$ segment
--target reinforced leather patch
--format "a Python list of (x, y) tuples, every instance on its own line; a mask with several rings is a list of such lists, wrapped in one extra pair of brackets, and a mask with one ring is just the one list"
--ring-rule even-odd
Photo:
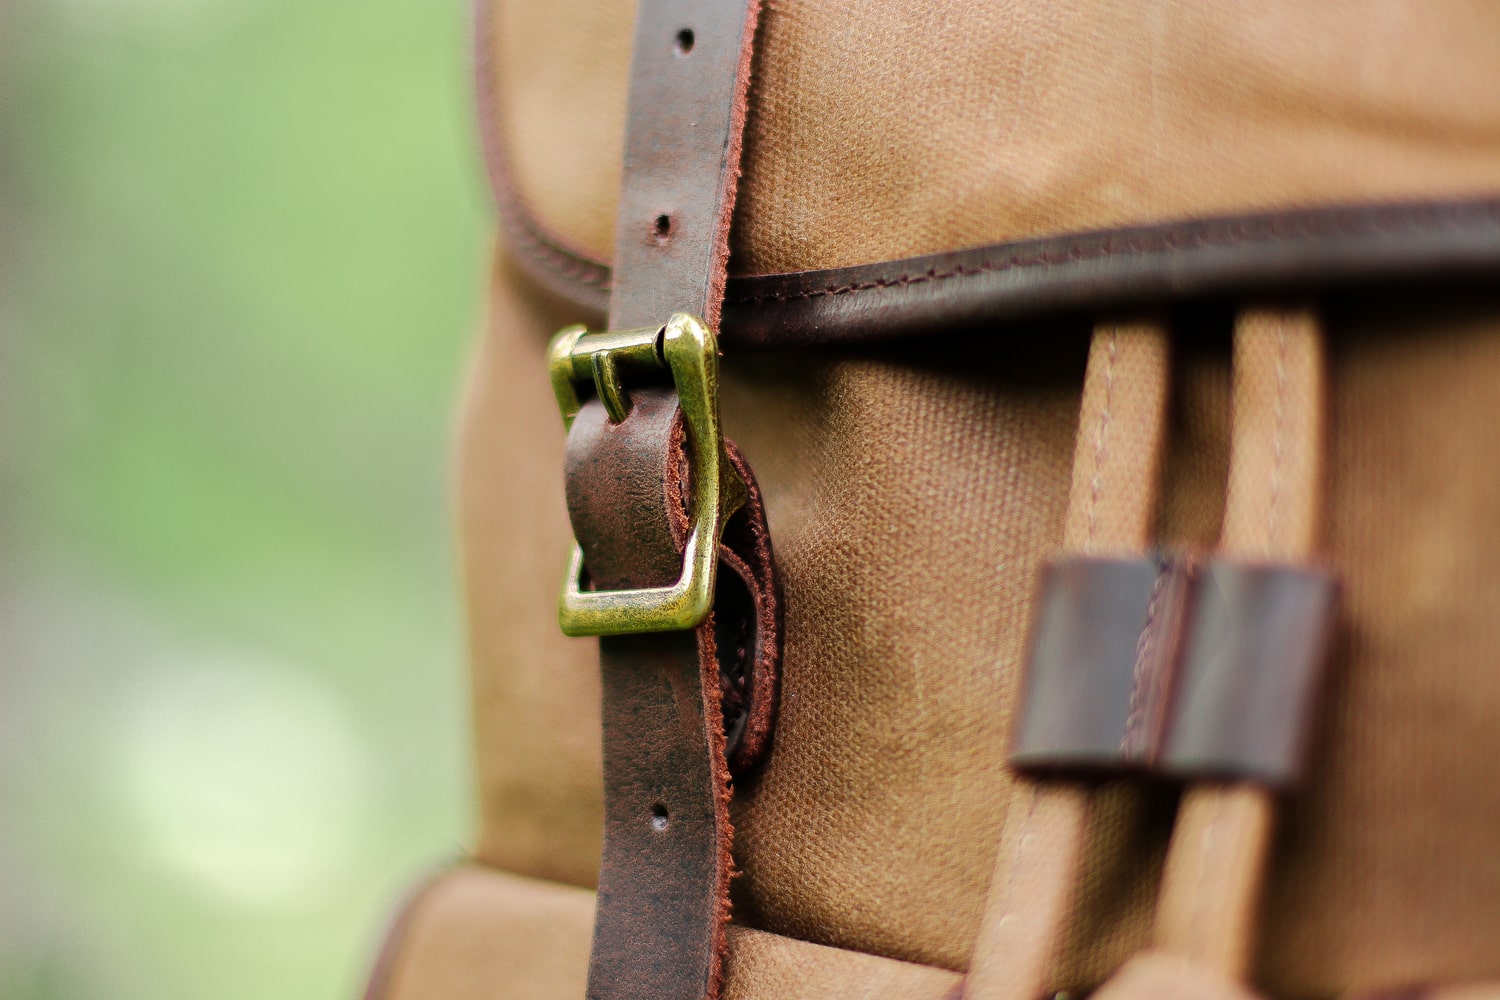
[(1190, 570), (1186, 562), (1153, 556), (1134, 558), (1065, 557), (1048, 563), (1043, 569), (1019, 723), (1010, 761), (1017, 769), (1106, 769), (1150, 763), (1159, 747), (1166, 722)]
[(1193, 608), (1177, 674), (1177, 692), (1160, 768), (1180, 776), (1246, 778), (1276, 785), (1292, 784), (1300, 776), (1312, 711), (1332, 634), (1338, 586), (1327, 572), (1309, 568), (1216, 561), (1200, 566), (1194, 585)]

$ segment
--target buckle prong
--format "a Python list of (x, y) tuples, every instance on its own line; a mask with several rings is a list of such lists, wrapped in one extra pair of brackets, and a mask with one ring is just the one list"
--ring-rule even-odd
[(632, 407), (621, 375), (627, 372), (660, 372), (664, 366), (672, 377), (687, 427), (690, 462), (689, 493), (689, 534), (683, 550), (683, 570), (677, 582), (669, 587), (600, 591), (582, 590), (583, 554), (576, 542), (559, 604), (559, 622), (564, 633), (571, 636), (630, 634), (690, 629), (702, 624), (712, 605), (716, 580), (718, 543), (728, 518), (744, 504), (748, 490), (725, 454), (718, 407), (717, 352), (714, 334), (701, 319), (685, 313), (674, 313), (664, 327), (593, 333), (578, 325), (557, 333), (549, 348), (550, 376), (566, 427), (570, 427), (581, 406), (579, 386), (591, 381), (612, 423), (626, 420)]
[(618, 424), (628, 417), (631, 407), (630, 398), (620, 379), (617, 365), (612, 354), (606, 350), (597, 350), (590, 355), (592, 374), (597, 394), (604, 406), (611, 422)]

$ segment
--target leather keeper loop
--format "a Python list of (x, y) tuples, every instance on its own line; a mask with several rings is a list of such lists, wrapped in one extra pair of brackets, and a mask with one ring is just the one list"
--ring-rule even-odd
[(1283, 788), (1299, 779), (1308, 728), (1332, 629), (1337, 584), (1329, 574), (1309, 568), (1160, 556), (1135, 558), (1068, 557), (1051, 562), (1043, 569), (1037, 615), (1011, 763), (1017, 770), (1091, 772), (1144, 769), (1181, 779), (1244, 778)]
[[(686, 430), (676, 395), (665, 389), (634, 390), (630, 415), (618, 424), (610, 420), (598, 400), (583, 405), (569, 434), (565, 483), (570, 517), (591, 584), (616, 587), (658, 586), (677, 575), (688, 527)], [(727, 522), (718, 552), (719, 569), (713, 618), (704, 626), (711, 630), (717, 661), (728, 765), (732, 775), (752, 769), (768, 747), (775, 716), (782, 634), (782, 606), (770, 538), (759, 489), (747, 462), (732, 442), (726, 442), (727, 457), (748, 488), (748, 500)]]
[(1333, 627), (1338, 586), (1331, 574), (1312, 568), (1215, 560), (1201, 565), (1195, 577), (1192, 611), (1184, 639), (1169, 730), (1158, 766), (1162, 772), (1185, 778), (1240, 778), (1280, 787), (1293, 785), (1301, 776), (1307, 738)]
[[(697, 629), (600, 637), (605, 829), (588, 995), (595, 1000), (653, 997), (688, 1000), (717, 997), (721, 977), (729, 899), (732, 830), (728, 813), (731, 774), (753, 766), (768, 745), (775, 707), (781, 624), (779, 593), (761, 498), (747, 463), (728, 441), (724, 452), (747, 486), (747, 500), (724, 527), (715, 608)], [(597, 398), (583, 404), (569, 432), (565, 479), (569, 510), (591, 584), (605, 590), (658, 584), (680, 567), (688, 526), (689, 449), (678, 396), (668, 389), (635, 389), (625, 418), (613, 423)]]
[(1055, 559), (1043, 568), (1019, 724), (1010, 760), (1017, 770), (1107, 770), (1150, 764), (1159, 747), (1169, 703), (1189, 570), (1185, 562), (1164, 557), (1110, 558), (1080, 556)]

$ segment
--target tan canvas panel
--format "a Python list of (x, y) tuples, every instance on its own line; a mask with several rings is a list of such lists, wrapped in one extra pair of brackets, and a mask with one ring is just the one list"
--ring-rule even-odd
[[(1380, 4), (1107, 0), (1103, 2), (774, 3), (762, 21), (734, 242), (737, 271), (755, 273), (844, 266), (1047, 234), (1197, 216), (1362, 201), (1500, 193), (1500, 8), (1481, 0)], [(500, 131), (520, 195), (550, 231), (597, 260), (611, 259), (618, 191), (633, 4), (561, 0), (550, 4), (498, 2), (493, 38)]]
[(372, 985), (369, 1000), (465, 1000), (496, 996), (501, 983), (504, 995), (537, 1000), (576, 1000), (584, 994), (593, 910), (592, 892), (472, 866), (453, 870), (426, 888), (403, 915), (404, 933), (390, 944), (386, 973)]
[[(781, 727), (764, 772), (740, 789), (738, 918), (793, 937), (962, 970), (975, 933), (1002, 820), (1004, 733), (1037, 560), (1058, 544), (1086, 331), (1067, 328), (995, 340), (977, 364), (949, 365), (929, 352), (905, 350), (851, 360), (737, 361), (727, 367), (725, 421), (760, 473), (787, 583), (789, 645)], [(1447, 303), (1336, 302), (1327, 320), (1332, 333), (1328, 554), (1345, 579), (1344, 621), (1309, 791), (1294, 797), (1274, 852), (1259, 976), (1286, 995), (1316, 995), (1362, 984), (1500, 976), (1500, 870), (1490, 836), (1500, 822), (1500, 786), (1486, 778), (1500, 745), (1487, 719), (1500, 710), (1500, 690), (1482, 652), (1500, 641), (1500, 618), (1488, 577), (1500, 554), (1500, 474), (1487, 455), (1500, 388), (1500, 330), (1483, 303), (1451, 296)], [(568, 538), (558, 485), (561, 433), (542, 377), (541, 340), (560, 319), (530, 301), (503, 268), (495, 282), (494, 319), (474, 368), (461, 455), (462, 510), (472, 621), (485, 861), (587, 886), (598, 859), (597, 668), (588, 642), (561, 639), (551, 617)], [(1227, 430), (1227, 326), (1184, 319), (1163, 518), (1165, 538), (1213, 543)], [(1117, 864), (1090, 874), (1093, 894), (1072, 950), (1092, 975), (1119, 958), (1119, 940), (1137, 940), (1150, 873), (1133, 889)], [(1160, 853), (1168, 811), (1126, 795), (1112, 835), (1133, 863)]]
[[(404, 928), (383, 959), (386, 968), (372, 986), (368, 1000), (484, 1000), (498, 996), (543, 1000), (576, 1000), (584, 995), (594, 905), (593, 894), (573, 887), (518, 876), (470, 865), (447, 873), (425, 888), (402, 916)], [(736, 926), (729, 933), (724, 996), (727, 1000), (835, 1000), (849, 996), (854, 983), (862, 1000), (947, 1000), (960, 979), (953, 972), (815, 945)]]
[[(1062, 543), (1089, 331), (1098, 317), (1076, 317), (856, 351), (725, 357), (723, 419), (760, 479), (786, 592), (787, 642), (780, 722), (767, 763), (736, 787), (736, 921), (778, 937), (740, 934), (742, 967), (775, 984), (789, 939), (916, 964), (923, 984), (966, 970), (988, 894), (1011, 793), (1005, 746), (1038, 565)], [(735, 248), (741, 271), (833, 266), (1062, 231), (1231, 211), (1500, 192), (1500, 10), (1483, 3), (1305, 5), (1274, 4), (774, 5), (764, 21)], [(1500, 466), (1493, 461), (1500, 396), (1500, 313), (1489, 289), (1452, 283), (1345, 290), (1318, 303), (1327, 340), (1327, 431), (1320, 554), (1344, 581), (1339, 630), (1306, 786), (1284, 799), (1273, 838), (1252, 980), (1274, 996), (1305, 997), (1500, 978), (1500, 783), (1492, 779), (1500, 751), (1500, 677), (1490, 663), (1500, 642)], [(601, 816), (597, 648), (557, 633), (554, 607), (569, 542), (561, 485), (563, 434), (542, 357), (549, 333), (585, 316), (540, 296), (501, 255), (462, 416), (458, 510), (471, 629), (481, 822), (477, 859), (517, 874), (590, 888), (597, 874)], [(498, 4), (494, 20), (502, 132), (520, 194), (553, 231), (598, 260), (610, 257), (632, 11), (586, 0)], [(1277, 303), (1213, 303), (1162, 316), (1171, 331), (1168, 438), (1154, 533), (1167, 546), (1216, 546), (1230, 469), (1230, 333), (1236, 309)], [(1150, 941), (1155, 895), (1176, 803), (1174, 791), (1125, 778), (1100, 792), (1057, 982), (1094, 986)], [(1146, 963), (1118, 988), (1152, 982), (1163, 966)]]

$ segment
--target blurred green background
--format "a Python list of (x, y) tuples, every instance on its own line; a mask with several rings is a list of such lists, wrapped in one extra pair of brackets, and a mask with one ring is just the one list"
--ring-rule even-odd
[(0, 999), (355, 997), (392, 902), (417, 873), (459, 852), (471, 826), (466, 696), (449, 497), (449, 417), (477, 316), (490, 216), (470, 118), (467, 12), (461, 0), (0, 0)]

